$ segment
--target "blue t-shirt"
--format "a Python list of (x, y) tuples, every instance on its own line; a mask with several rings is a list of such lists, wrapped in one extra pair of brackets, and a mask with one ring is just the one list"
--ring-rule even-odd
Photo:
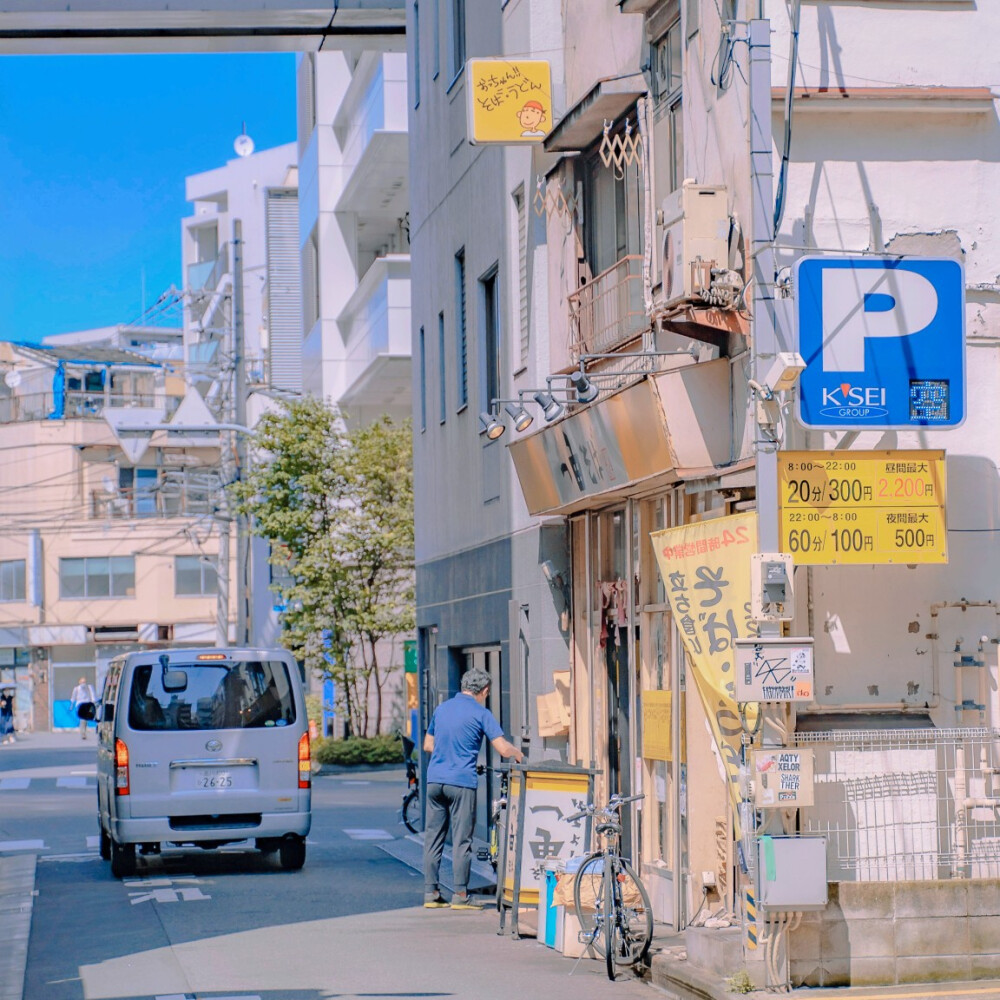
[(491, 741), (504, 734), (494, 715), (471, 695), (462, 692), (438, 706), (433, 715), (427, 732), (434, 737), (434, 746), (427, 772), (427, 781), (469, 788), (477, 788), (476, 763), (484, 735)]

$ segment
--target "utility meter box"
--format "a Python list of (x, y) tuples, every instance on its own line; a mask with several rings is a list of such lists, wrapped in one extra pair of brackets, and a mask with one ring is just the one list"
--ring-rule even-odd
[(751, 617), (758, 621), (771, 622), (791, 621), (794, 617), (793, 558), (789, 553), (756, 553), (751, 556)]
[(826, 837), (759, 836), (758, 841), (757, 901), (762, 909), (788, 911), (820, 910), (826, 907), (828, 898), (826, 844)]

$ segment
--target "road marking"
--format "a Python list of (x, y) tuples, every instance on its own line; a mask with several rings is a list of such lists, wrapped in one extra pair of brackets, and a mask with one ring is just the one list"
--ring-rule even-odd
[[(193, 994), (171, 994), (169, 995), (156, 995), (153, 1000), (198, 1000), (197, 996)], [(212, 996), (211, 1000), (261, 1000), (260, 995), (253, 995)]]
[(198, 887), (192, 888), (159, 888), (150, 890), (146, 892), (129, 893), (131, 905), (135, 905), (145, 902), (167, 903), (171, 902), (204, 900), (211, 899), (211, 896), (204, 894)]
[(39, 857), (38, 862), (87, 862), (99, 859), (99, 854), (92, 852), (81, 853), (53, 854)]
[(47, 846), (43, 840), (24, 840), (20, 841), (0, 841), (0, 852), (9, 851), (18, 851), (47, 850)]
[(344, 829), (343, 832), (351, 838), (357, 840), (373, 841), (378, 840), (395, 840), (394, 836), (383, 829)]
[(86, 836), (86, 844), (88, 848), (95, 848), (99, 847), (100, 840), (99, 836), (96, 835), (92, 836)]
[(362, 780), (350, 779), (348, 780), (342, 780), (340, 783), (344, 785), (354, 785), (358, 786), (363, 785), (370, 785), (372, 781), (368, 780)]
[(88, 784), (87, 777), (58, 777), (56, 783), (56, 787), (73, 788), (81, 788), (94, 787)]
[(85, 776), (96, 777), (97, 772), (95, 767), (88, 770), (73, 770), (69, 773), (72, 775), (80, 775)]
[(17, 790), (24, 790), (28, 788), (31, 780), (30, 778), (4, 778), (0, 780), (0, 791)]

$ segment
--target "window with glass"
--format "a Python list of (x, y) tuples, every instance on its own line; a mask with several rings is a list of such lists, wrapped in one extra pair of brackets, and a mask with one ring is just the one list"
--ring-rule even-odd
[(458, 409), (468, 406), (467, 329), (466, 279), (465, 252), (463, 247), (455, 256), (456, 335), (456, 362), (458, 393)]
[(439, 377), (439, 418), (441, 424), (445, 423), (447, 414), (446, 367), (445, 321), (443, 312), (439, 312), (438, 317), (438, 335)]
[(59, 560), (60, 578), (60, 599), (126, 598), (135, 596), (135, 557), (85, 557), (81, 558), (63, 558)]
[(198, 555), (175, 556), (174, 564), (175, 576), (175, 596), (214, 596), (217, 592), (217, 572), (215, 564), (205, 557)]
[(679, 187), (684, 178), (683, 153), (682, 82), (682, 43), (681, 22), (678, 17), (667, 29), (660, 39), (651, 46), (652, 88), (658, 157), (664, 161), (657, 166), (660, 178), (671, 191)]
[(463, 70), (466, 59), (466, 7), (465, 0), (450, 0), (449, 22), (450, 40), (450, 74), (453, 82)]
[(24, 601), (26, 597), (26, 560), (7, 560), (0, 562), (0, 602)]
[(495, 265), (480, 281), (482, 315), (484, 324), (483, 328), (482, 347), (483, 357), (482, 382), (484, 397), (482, 401), (482, 410), (487, 411), (491, 410), (492, 400), (501, 398), (500, 385), (500, 327), (497, 270)]
[(128, 725), (135, 730), (173, 730), (240, 729), (287, 726), (295, 722), (296, 716), (293, 690), (286, 665), (281, 661), (237, 661), (187, 662), (172, 660), (167, 664), (149, 664), (137, 666), (133, 671), (128, 704)]
[[(643, 194), (642, 177), (638, 162), (619, 168), (604, 165), (598, 142), (582, 160), (586, 223), (584, 243), (588, 268), (591, 278), (601, 274), (629, 255), (641, 255), (643, 251)], [(624, 133), (626, 120), (631, 121), (633, 132), (636, 127), (636, 113), (632, 108), (616, 126), (612, 134)]]

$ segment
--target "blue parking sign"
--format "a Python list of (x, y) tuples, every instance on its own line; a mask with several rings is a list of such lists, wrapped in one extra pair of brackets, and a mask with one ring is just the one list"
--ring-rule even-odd
[(961, 265), (952, 259), (864, 257), (844, 258), (811, 256), (797, 262), (794, 280), (799, 351), (807, 365), (799, 377), (799, 420), (807, 427), (853, 430), (955, 427), (965, 419), (965, 322), (964, 277)]

